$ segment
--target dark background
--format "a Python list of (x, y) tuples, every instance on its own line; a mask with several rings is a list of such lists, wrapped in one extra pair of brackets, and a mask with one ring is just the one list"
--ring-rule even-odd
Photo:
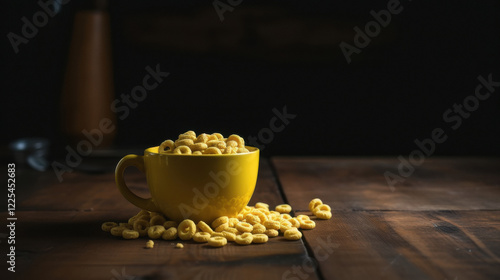
[[(160, 64), (160, 69), (171, 73), (126, 119), (117, 121), (118, 133), (114, 142), (117, 148), (154, 146), (185, 131), (235, 133), (247, 138), (268, 127), (275, 107), (281, 111), (285, 105), (288, 112), (297, 116), (262, 150), (264, 155), (407, 155), (416, 148), (413, 140), (429, 138), (433, 129), (442, 127), (449, 138), (436, 146), (435, 155), (500, 155), (500, 110), (500, 87), (486, 100), (454, 131), (443, 119), (443, 113), (472, 94), (479, 83), (476, 77), (492, 75), (494, 81), (500, 81), (500, 36), (498, 21), (500, 13), (498, 1), (456, 1), (446, 4), (441, 1), (401, 1), (402, 11), (358, 54), (352, 54), (352, 63), (348, 64), (338, 44), (343, 41), (352, 45), (356, 26), (364, 29), (366, 23), (373, 20), (370, 11), (386, 9), (388, 1), (252, 1), (247, 0), (225, 14), (222, 23), (211, 1), (110, 1), (115, 91), (117, 98), (143, 82), (146, 66)], [(2, 41), (1, 58), (2, 122), (0, 144), (5, 148), (10, 141), (22, 137), (40, 136), (51, 139), (53, 157), (62, 154), (66, 143), (60, 129), (59, 104), (74, 15), (83, 5), (83, 1), (74, 0), (63, 6), (60, 12), (15, 54), (7, 38), (9, 31), (20, 35), (23, 15), (29, 18), (41, 8), (33, 1), (10, 1), (3, 3), (1, 14)]]

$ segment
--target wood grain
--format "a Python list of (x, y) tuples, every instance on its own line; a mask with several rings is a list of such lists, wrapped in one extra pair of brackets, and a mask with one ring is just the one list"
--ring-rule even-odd
[(500, 209), (500, 159), (492, 159), (468, 158), (463, 159), (447, 158), (429, 158), (423, 164), (416, 168), (414, 173), (405, 179), (403, 183), (395, 185), (392, 190), (384, 177), (384, 172), (389, 171), (397, 174), (398, 160), (386, 158), (273, 158), (272, 162), (276, 167), (278, 176), (288, 199), (295, 209), (307, 209), (308, 201), (317, 196), (336, 210), (496, 210)]
[(317, 226), (315, 230), (304, 231), (305, 242), (317, 263), (321, 274), (326, 279), (500, 279), (500, 175), (497, 168), (499, 161), (495, 159), (430, 159), (403, 184), (391, 191), (385, 182), (383, 172), (392, 166), (397, 165), (397, 161), (388, 159), (316, 158), (275, 158), (272, 162), (275, 167), (286, 199), (296, 210), (295, 214), (311, 214), (307, 208), (309, 200), (317, 196), (333, 208), (333, 217), (329, 220), (316, 220)]
[[(101, 223), (107, 221), (123, 222), (139, 210), (121, 196), (115, 186), (113, 174), (90, 175), (79, 173), (72, 173), (61, 183), (43, 176), (43, 186), (32, 184), (33, 192), (23, 192), (16, 215), (18, 219), (16, 231), (17, 271), (17, 279), (126, 279), (190, 279), (280, 279), (284, 274), (291, 273), (293, 267), (311, 260), (302, 240), (296, 241), (287, 241), (282, 237), (273, 238), (265, 244), (241, 246), (231, 243), (222, 248), (214, 248), (190, 241), (182, 242), (186, 247), (177, 250), (174, 245), (181, 240), (172, 241), (156, 240), (154, 249), (144, 249), (147, 239), (125, 240), (111, 236), (100, 229)], [(272, 204), (284, 203), (267, 160), (261, 160), (256, 190), (251, 203), (262, 201)], [(149, 196), (144, 176), (139, 172), (132, 169), (128, 173), (126, 180), (136, 193), (145, 197)], [(314, 271), (308, 274), (309, 279), (318, 279), (318, 274)], [(5, 219), (7, 213), (3, 212), (0, 216)]]

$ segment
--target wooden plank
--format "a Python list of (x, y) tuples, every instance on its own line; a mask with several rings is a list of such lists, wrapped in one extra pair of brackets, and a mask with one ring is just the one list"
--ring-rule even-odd
[(438, 210), (500, 210), (500, 159), (489, 159), (467, 158), (463, 159), (449, 158), (429, 158), (421, 165), (403, 183), (390, 188), (384, 176), (385, 171), (397, 172), (398, 160), (385, 158), (272, 158), (287, 198), (295, 209), (307, 210), (308, 201), (315, 197), (319, 197), (326, 203), (336, 210)]
[(332, 219), (317, 221), (317, 229), (302, 232), (325, 279), (500, 279), (500, 211), (490, 211), (336, 211)]
[(396, 160), (385, 159), (321, 158), (274, 158), (273, 162), (286, 199), (295, 209), (295, 214), (311, 214), (307, 208), (310, 198), (319, 197), (333, 208), (333, 218), (329, 220), (317, 220), (316, 230), (303, 231), (305, 240), (325, 279), (500, 279), (500, 193), (498, 167), (499, 159), (430, 159), (393, 191), (386, 184), (383, 173), (398, 164)]
[[(103, 221), (125, 221), (139, 210), (121, 196), (115, 186), (112, 174), (91, 175), (75, 173), (67, 177), (62, 183), (52, 181), (44, 186), (22, 196), (17, 214), (16, 243), (18, 276), (25, 279), (127, 279), (126, 276), (151, 279), (173, 278), (178, 279), (243, 279), (268, 278), (279, 279), (310, 258), (302, 241), (287, 241), (280, 237), (274, 238), (265, 244), (242, 246), (231, 243), (222, 248), (212, 248), (204, 244), (198, 244), (191, 241), (184, 242), (184, 249), (173, 248), (178, 241), (157, 240), (154, 249), (144, 249), (146, 239), (128, 240), (113, 237), (99, 229)], [(266, 160), (261, 160), (256, 191), (250, 203), (262, 201), (273, 205), (283, 203), (276, 181)], [(127, 180), (137, 193), (148, 195), (146, 184), (139, 172), (131, 171)], [(307, 279), (318, 279), (317, 271), (312, 271)], [(2, 212), (0, 217), (5, 218), (8, 213)]]

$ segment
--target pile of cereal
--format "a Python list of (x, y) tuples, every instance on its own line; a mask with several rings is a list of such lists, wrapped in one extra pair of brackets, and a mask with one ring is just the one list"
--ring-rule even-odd
[[(126, 239), (136, 239), (140, 237), (147, 237), (151, 239), (180, 240), (192, 240), (199, 243), (206, 243), (214, 247), (221, 247), (226, 245), (228, 241), (243, 245), (266, 243), (268, 239), (282, 234), (286, 240), (299, 240), (302, 236), (300, 229), (304, 230), (315, 229), (316, 223), (307, 215), (299, 215), (293, 218), (290, 214), (292, 210), (291, 206), (287, 204), (276, 205), (275, 210), (270, 210), (267, 203), (258, 202), (253, 206), (247, 206), (235, 217), (222, 216), (216, 219), (209, 225), (202, 220), (196, 224), (191, 219), (185, 219), (180, 223), (169, 221), (161, 214), (142, 210), (136, 215), (130, 218), (127, 223), (106, 222), (102, 224), (102, 230), (110, 233), (114, 236), (122, 237)], [(314, 216), (320, 219), (330, 219), (332, 215), (330, 207), (319, 199), (315, 198), (309, 204), (309, 208)], [(154, 242), (150, 240), (146, 243), (146, 248), (153, 248)], [(183, 248), (183, 245), (178, 243), (176, 248)]]
[(227, 154), (246, 153), (250, 151), (245, 146), (245, 142), (243, 138), (238, 135), (233, 134), (226, 138), (224, 138), (222, 134), (218, 133), (209, 134), (203, 133), (198, 135), (193, 131), (188, 131), (179, 135), (178, 139), (174, 141), (169, 139), (162, 142), (158, 149), (158, 154), (166, 153), (194, 155), (199, 154)]

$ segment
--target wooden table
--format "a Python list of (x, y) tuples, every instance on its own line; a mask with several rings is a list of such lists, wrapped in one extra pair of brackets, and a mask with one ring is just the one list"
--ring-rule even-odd
[[(16, 274), (8, 272), (5, 260), (7, 251), (4, 225), (1, 232), (2, 264), (1, 279), (69, 279), (329, 279), (500, 279), (500, 158), (428, 158), (410, 177), (390, 188), (383, 174), (388, 170), (396, 174), (399, 161), (395, 158), (301, 158), (279, 157), (270, 159), (261, 159), (259, 178), (251, 204), (261, 201), (273, 206), (282, 203), (290, 203), (297, 214), (309, 214), (308, 202), (317, 196), (333, 208), (333, 217), (329, 220), (317, 220), (316, 230), (303, 230), (304, 238), (299, 241), (287, 241), (280, 237), (271, 239), (267, 244), (242, 246), (231, 243), (222, 248), (211, 248), (203, 244), (184, 242), (184, 249), (175, 249), (175, 242), (158, 240), (153, 249), (144, 249), (146, 239), (126, 240), (115, 238), (99, 229), (103, 221), (125, 221), (139, 210), (118, 193), (112, 173), (90, 174), (76, 172), (65, 174), (63, 182), (58, 182), (51, 171), (40, 173), (18, 170), (16, 194)], [(128, 169), (126, 179), (130, 187), (138, 194), (146, 198), (149, 194), (142, 173)], [(2, 200), (2, 220), (6, 223), (7, 207)]]

